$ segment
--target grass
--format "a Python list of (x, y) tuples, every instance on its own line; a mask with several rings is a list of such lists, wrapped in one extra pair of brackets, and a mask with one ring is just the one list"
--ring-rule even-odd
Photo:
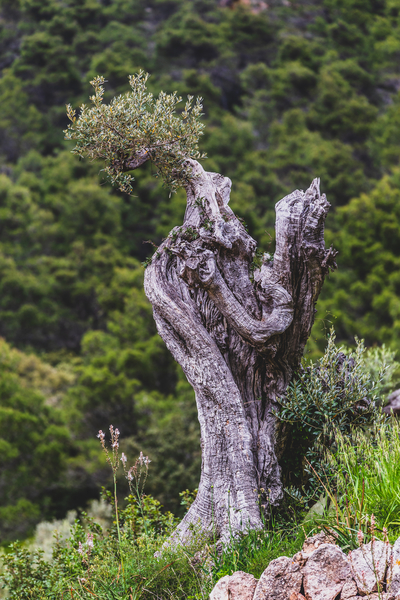
[[(83, 513), (81, 520), (76, 520), (70, 537), (66, 540), (56, 537), (52, 559), (46, 561), (41, 550), (31, 551), (18, 544), (11, 545), (3, 558), (4, 565), (3, 584), (9, 600), (57, 600), (65, 598), (80, 600), (151, 600), (207, 599), (213, 586), (222, 576), (241, 570), (251, 573), (258, 578), (271, 560), (283, 554), (292, 555), (302, 546), (304, 534), (300, 528), (289, 529), (279, 526), (271, 526), (262, 531), (250, 531), (231, 540), (230, 546), (224, 548), (203, 538), (201, 531), (194, 531), (191, 545), (164, 548), (163, 544), (178, 523), (172, 514), (164, 514), (158, 501), (143, 492), (148, 473), (150, 460), (141, 453), (132, 467), (128, 468), (126, 455), (119, 455), (119, 431), (110, 426), (110, 449), (106, 443), (105, 435), (101, 430), (98, 436), (113, 474), (114, 493), (108, 492), (106, 496), (114, 512), (114, 521), (107, 530)], [(117, 476), (121, 467), (129, 484), (130, 494), (123, 508), (119, 507), (116, 490)], [(195, 496), (186, 490), (182, 495), (187, 510)]]
[(363, 534), (365, 543), (371, 539), (371, 519), (374, 523), (374, 534), (379, 539), (387, 538), (393, 543), (400, 535), (400, 423), (392, 417), (387, 423), (374, 425), (366, 430), (354, 430), (350, 436), (345, 436), (336, 430), (334, 448), (326, 453), (326, 472), (317, 476), (325, 490), (328, 501), (326, 511), (320, 518), (316, 517), (313, 523), (336, 532), (339, 543), (344, 550), (354, 549), (359, 545), (358, 540), (359, 531)]
[(305, 530), (298, 525), (291, 528), (275, 525), (260, 531), (251, 531), (235, 540), (219, 554), (213, 553), (214, 568), (211, 572), (214, 584), (225, 575), (229, 575), (238, 570), (248, 572), (258, 579), (271, 561), (281, 556), (291, 556), (301, 549), (305, 538)]
[[(143, 485), (147, 476), (149, 460), (141, 454), (133, 467), (126, 469), (126, 457), (119, 458), (116, 431), (112, 431), (112, 452), (107, 457), (116, 479), (119, 460), (131, 485), (131, 493), (124, 508), (119, 507), (115, 493), (107, 495), (114, 512), (114, 521), (108, 529), (103, 528), (85, 514), (73, 525), (71, 536), (66, 540), (56, 538), (52, 561), (45, 561), (40, 551), (31, 551), (18, 544), (12, 545), (4, 556), (3, 583), (9, 600), (58, 600), (62, 599), (91, 600), (206, 600), (214, 584), (223, 576), (241, 570), (259, 577), (271, 561), (280, 556), (293, 556), (302, 546), (305, 536), (321, 528), (335, 532), (340, 546), (346, 551), (358, 547), (361, 538), (365, 543), (373, 536), (394, 541), (400, 534), (400, 424), (393, 419), (383, 425), (376, 425), (366, 430), (357, 430), (347, 437), (337, 431), (333, 448), (326, 455), (327, 474), (316, 474), (329, 500), (325, 513), (304, 521), (290, 521), (282, 515), (270, 523), (261, 531), (250, 531), (233, 539), (227, 548), (202, 538), (201, 531), (194, 534), (191, 546), (160, 549), (177, 524), (173, 516), (163, 514), (157, 500), (143, 494)], [(184, 500), (188, 509), (194, 497), (186, 491)]]
[(157, 533), (148, 522), (148, 531), (135, 536), (125, 519), (118, 536), (116, 524), (109, 530), (103, 533), (94, 522), (76, 522), (71, 537), (66, 541), (58, 540), (55, 545), (52, 562), (44, 561), (40, 552), (30, 552), (17, 544), (13, 545), (5, 558), (6, 571), (4, 582), (7, 586), (10, 600), (58, 600), (63, 598), (108, 600), (169, 599), (206, 600), (213, 586), (222, 576), (241, 570), (252, 573), (257, 579), (272, 559), (285, 555), (292, 555), (302, 546), (304, 535), (300, 528), (290, 531), (279, 528), (257, 532), (253, 531), (234, 540), (230, 547), (221, 551), (197, 537), (190, 547), (163, 550), (160, 556), (155, 555), (170, 532)]

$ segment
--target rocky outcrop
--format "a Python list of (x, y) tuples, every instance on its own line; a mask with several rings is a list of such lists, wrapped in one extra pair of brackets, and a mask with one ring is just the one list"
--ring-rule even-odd
[(241, 572), (235, 573), (231, 576), (225, 576), (215, 586), (210, 596), (210, 600), (400, 600), (400, 537), (392, 548), (390, 544), (375, 540), (351, 552), (347, 556), (335, 543), (335, 538), (321, 532), (306, 540), (301, 551), (292, 558), (280, 557), (270, 562), (258, 581), (251, 575)]

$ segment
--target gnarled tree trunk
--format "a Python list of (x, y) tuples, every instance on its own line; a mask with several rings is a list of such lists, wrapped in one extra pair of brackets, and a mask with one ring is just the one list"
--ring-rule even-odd
[(262, 527), (259, 494), (263, 503), (276, 505), (283, 495), (277, 453), (280, 442), (275, 440), (276, 422), (270, 409), (277, 408), (277, 400), (285, 391), (294, 371), (298, 367), (314, 320), (315, 304), (329, 267), (334, 267), (334, 252), (324, 249), (324, 223), (329, 207), (325, 195), (320, 195), (319, 180), (314, 180), (307, 192), (295, 191), (276, 204), (276, 249), (273, 262), (266, 257), (261, 267), (250, 273), (257, 245), (228, 206), (232, 181), (218, 174), (206, 172), (198, 162), (191, 161), (194, 176), (187, 188), (187, 206), (183, 226), (174, 228), (159, 248), (145, 272), (145, 291), (152, 305), (158, 330), (175, 359), (179, 362), (195, 392), (201, 431), (202, 461), (201, 477), (197, 498), (177, 529), (176, 536), (183, 540), (188, 538), (193, 527), (200, 524), (203, 531), (215, 532), (225, 539), (233, 532)]

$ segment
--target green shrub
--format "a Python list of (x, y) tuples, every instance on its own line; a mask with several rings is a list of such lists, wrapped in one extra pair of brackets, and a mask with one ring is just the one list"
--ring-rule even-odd
[(105, 171), (113, 184), (118, 186), (121, 191), (131, 193), (133, 177), (123, 172), (134, 169), (148, 160), (153, 163), (158, 173), (172, 190), (190, 180), (191, 172), (185, 165), (186, 158), (197, 159), (206, 157), (198, 151), (198, 141), (204, 127), (200, 120), (202, 113), (202, 99), (198, 98), (193, 107), (193, 96), (189, 96), (181, 116), (175, 116), (177, 106), (183, 100), (176, 93), (168, 94), (161, 92), (156, 100), (147, 90), (146, 83), (149, 75), (140, 70), (137, 74), (128, 76), (132, 92), (114, 97), (109, 105), (103, 103), (105, 77), (97, 76), (91, 83), (96, 93), (90, 98), (93, 104), (90, 108), (83, 104), (80, 108), (80, 115), (76, 117), (71, 105), (67, 104), (67, 114), (71, 123), (65, 131), (66, 139), (78, 141), (73, 151), (81, 157), (100, 158), (106, 161)]
[[(343, 347), (335, 347), (335, 334), (331, 331), (325, 353), (321, 359), (302, 368), (288, 387), (285, 397), (279, 400), (281, 408), (276, 414), (290, 438), (282, 463), (286, 486), (296, 485), (304, 489), (305, 483), (308, 490), (321, 492), (321, 486), (313, 471), (306, 466), (310, 464), (319, 471), (321, 464), (323, 449), (334, 443), (330, 431), (336, 427), (344, 436), (358, 428), (365, 429), (377, 422), (382, 423), (384, 419), (380, 410), (378, 393), (387, 381), (392, 368), (387, 362), (387, 358), (393, 358), (392, 354), (383, 352), (368, 353), (365, 361), (365, 349), (362, 341), (357, 341), (356, 349), (346, 353)], [(296, 496), (296, 491), (292, 489), (291, 494)]]

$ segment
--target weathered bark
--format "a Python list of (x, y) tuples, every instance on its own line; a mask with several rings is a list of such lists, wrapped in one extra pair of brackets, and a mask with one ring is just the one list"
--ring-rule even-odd
[(228, 206), (231, 181), (218, 174), (205, 172), (199, 163), (191, 161), (194, 176), (187, 188), (187, 206), (183, 226), (175, 227), (159, 248), (145, 273), (145, 290), (153, 308), (158, 331), (195, 390), (201, 432), (202, 468), (197, 498), (177, 529), (176, 536), (185, 541), (194, 526), (226, 538), (233, 532), (262, 527), (260, 503), (276, 505), (283, 495), (277, 453), (280, 442), (275, 440), (276, 423), (271, 408), (278, 408), (276, 400), (282, 395), (300, 361), (314, 320), (315, 304), (329, 267), (334, 267), (334, 251), (325, 249), (323, 234), (325, 218), (329, 208), (325, 195), (320, 195), (319, 180), (314, 180), (307, 192), (295, 191), (276, 204), (276, 249), (273, 262), (266, 257), (261, 267), (250, 275), (256, 244)]

